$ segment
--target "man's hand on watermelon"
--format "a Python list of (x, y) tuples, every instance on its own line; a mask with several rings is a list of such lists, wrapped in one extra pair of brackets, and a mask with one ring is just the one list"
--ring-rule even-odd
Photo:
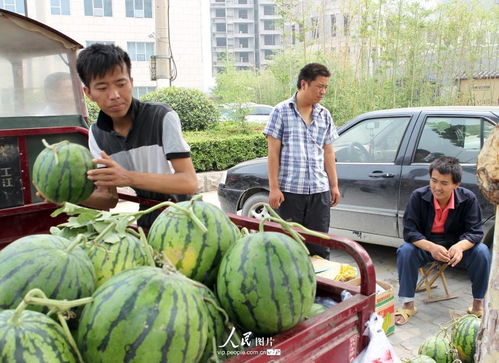
[(101, 158), (93, 159), (93, 162), (99, 165), (99, 167), (95, 169), (89, 170), (87, 173), (88, 179), (94, 182), (96, 186), (110, 186), (121, 187), (130, 186), (132, 182), (129, 174), (130, 172), (121, 166), (115, 161), (110, 158), (106, 153), (102, 151), (101, 154)]

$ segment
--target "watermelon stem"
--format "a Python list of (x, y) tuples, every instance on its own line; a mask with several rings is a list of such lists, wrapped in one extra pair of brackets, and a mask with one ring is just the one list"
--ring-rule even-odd
[(214, 336), (212, 339), (212, 360), (216, 362), (217, 363), (221, 362), (220, 361), (217, 354), (216, 355), (217, 350), (216, 341)]
[[(154, 267), (155, 265), (154, 259), (152, 255), (152, 247), (148, 244), (146, 235), (145, 234), (142, 228), (143, 227), (139, 227), (139, 238), (141, 242), (143, 248), (149, 265)], [(129, 230), (132, 231), (132, 229)]]
[(71, 253), (76, 247), (86, 242), (86, 236), (83, 234), (79, 234), (73, 242), (73, 243), (70, 244), (66, 250), (67, 253)]
[(42, 142), (45, 147), (49, 149), (54, 153), (55, 162), (56, 166), (59, 162), (57, 153), (57, 149), (56, 149), (55, 145), (51, 145), (44, 139), (42, 139)]
[(188, 208), (180, 206), (175, 203), (170, 201), (166, 201), (158, 204), (146, 210), (132, 213), (128, 213), (128, 215), (132, 215), (136, 220), (140, 217), (145, 214), (147, 214), (158, 209), (166, 206), (175, 208), (182, 212), (190, 218), (193, 222), (203, 233), (207, 233), (207, 228), (192, 211), (192, 202), (200, 198), (195, 196), (191, 201), (191, 202)]
[(83, 359), (67, 325), (66, 320), (63, 314), (72, 308), (89, 303), (93, 301), (93, 297), (88, 297), (69, 301), (65, 300), (61, 300), (49, 299), (42, 290), (36, 288), (29, 291), (17, 307), (9, 322), (15, 325), (19, 324), (19, 320), (23, 311), (30, 305), (45, 306), (50, 308), (50, 312), (57, 312), (58, 318), (68, 341), (75, 351), (78, 357), (80, 363), (83, 363)]
[(116, 227), (116, 221), (111, 221), (106, 227), (94, 240), (94, 244), (98, 244), (106, 236), (109, 231)]

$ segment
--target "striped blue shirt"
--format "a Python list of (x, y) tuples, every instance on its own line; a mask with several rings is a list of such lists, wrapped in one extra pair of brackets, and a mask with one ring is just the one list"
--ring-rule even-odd
[(329, 190), (329, 182), (324, 165), (324, 146), (332, 143), (338, 136), (337, 131), (329, 111), (318, 103), (313, 106), (311, 123), (308, 127), (298, 112), (296, 104), (296, 93), (293, 97), (276, 105), (264, 130), (264, 134), (275, 138), (281, 141), (281, 150), (279, 174), (279, 182), (281, 191), (298, 194), (312, 194), (324, 192)]

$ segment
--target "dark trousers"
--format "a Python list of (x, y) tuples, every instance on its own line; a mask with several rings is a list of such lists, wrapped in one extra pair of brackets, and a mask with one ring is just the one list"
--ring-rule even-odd
[[(397, 266), (399, 278), (399, 297), (414, 297), (418, 279), (418, 269), (430, 262), (434, 261), (430, 253), (419, 248), (410, 243), (405, 242), (397, 251)], [(462, 260), (456, 265), (465, 269), (472, 283), (472, 294), (475, 299), (483, 299), (486, 292), (490, 270), (491, 260), (490, 252), (487, 246), (482, 243), (477, 243), (474, 247), (464, 252)], [(438, 243), (448, 248), (455, 243), (447, 244), (442, 241), (436, 241), (431, 238), (432, 242)]]
[[(287, 221), (297, 222), (307, 228), (321, 232), (328, 232), (330, 220), (330, 205), (331, 197), (330, 190), (326, 192), (306, 195), (302, 194), (296, 194), (284, 192), (284, 201), (276, 211), (280, 217)], [(318, 255), (329, 260), (330, 248), (309, 243), (305, 243), (311, 255)]]

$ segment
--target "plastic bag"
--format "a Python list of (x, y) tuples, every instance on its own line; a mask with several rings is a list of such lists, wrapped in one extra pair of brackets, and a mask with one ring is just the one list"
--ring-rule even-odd
[(383, 322), (383, 318), (376, 313), (373, 313), (370, 318), (366, 323), (366, 328), (363, 334), (369, 336), (369, 342), (367, 346), (351, 363), (401, 363), (401, 362), (389, 341), (382, 327)]

